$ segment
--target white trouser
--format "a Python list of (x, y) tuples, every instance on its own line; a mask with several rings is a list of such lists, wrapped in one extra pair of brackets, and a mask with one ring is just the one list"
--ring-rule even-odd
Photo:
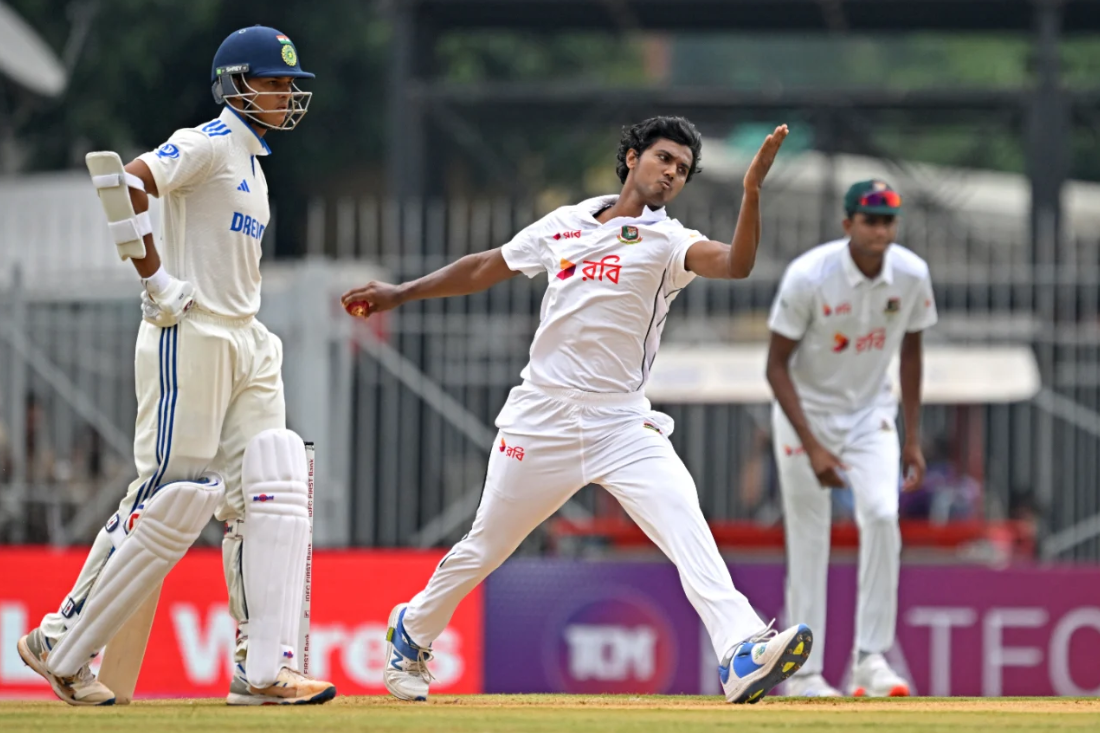
[(461, 599), (514, 552), (523, 539), (585, 485), (596, 482), (610, 492), (645, 533), (676, 564), (685, 593), (704, 623), (719, 659), (737, 644), (765, 628), (746, 598), (736, 589), (701, 511), (695, 483), (668, 440), (674, 422), (666, 415), (652, 411), (643, 394), (607, 395), (535, 387), (527, 383), (513, 389), (496, 423), (500, 431), (489, 461), (482, 498), (471, 530), (443, 559), (424, 590), (413, 598), (404, 618), (404, 628), (416, 645), (428, 646), (444, 631)]
[[(807, 415), (811, 430), (820, 443), (848, 466), (847, 476), (854, 499), (856, 520), (860, 531), (859, 586), (855, 641), (858, 651), (883, 654), (892, 647), (895, 637), (901, 542), (898, 520), (900, 450), (895, 425), (897, 406), (879, 406), (850, 415)], [(815, 652), (798, 674), (819, 674), (823, 669), (831, 518), (831, 490), (820, 486), (799, 438), (777, 403), (772, 407), (774, 446), (783, 502), (787, 553), (786, 618), (809, 625), (814, 632)]]
[[(228, 319), (193, 309), (179, 325), (164, 329), (143, 321), (139, 329), (135, 359), (135, 378), (138, 403), (134, 450), (138, 478), (131, 483), (117, 510), (122, 522), (158, 486), (172, 481), (196, 479), (208, 471), (219, 473), (226, 482), (226, 495), (216, 514), (220, 520), (243, 518), (244, 502), (240, 478), (244, 449), (255, 435), (269, 428), (285, 428), (285, 401), (281, 375), (282, 347), (280, 339), (255, 319)], [(105, 531), (101, 529), (72, 591), (63, 601), (58, 612), (45, 615), (40, 628), (50, 640), (58, 640), (75, 621), (113, 547)], [(243, 583), (226, 573), (231, 596), (243, 593)], [(245, 603), (239, 599), (229, 607), (243, 611)]]

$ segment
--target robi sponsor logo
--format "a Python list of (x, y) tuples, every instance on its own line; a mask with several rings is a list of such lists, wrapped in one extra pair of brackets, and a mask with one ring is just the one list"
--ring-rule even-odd
[(231, 223), (230, 230), (234, 232), (239, 232), (256, 239), (261, 239), (266, 226), (257, 219), (247, 215), (244, 215), (238, 212), (234, 212)]
[(874, 350), (881, 350), (884, 348), (886, 339), (886, 332), (884, 328), (876, 328), (864, 336), (859, 337), (856, 342), (856, 349), (857, 353)]
[(657, 693), (665, 691), (677, 666), (678, 647), (673, 629), (664, 612), (642, 597), (626, 590), (609, 596), (584, 603), (568, 614), (557, 628), (555, 644), (556, 651), (547, 661), (557, 667), (551, 671), (560, 679), (561, 690), (572, 693)]

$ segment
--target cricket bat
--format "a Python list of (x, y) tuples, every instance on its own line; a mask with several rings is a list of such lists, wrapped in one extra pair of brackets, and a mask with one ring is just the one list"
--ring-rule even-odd
[(163, 583), (159, 583), (154, 590), (122, 626), (105, 648), (98, 678), (100, 682), (115, 693), (115, 705), (127, 705), (132, 701), (151, 630)]

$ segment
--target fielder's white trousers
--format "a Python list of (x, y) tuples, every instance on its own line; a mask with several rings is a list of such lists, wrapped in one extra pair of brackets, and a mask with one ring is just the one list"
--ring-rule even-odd
[(666, 415), (653, 411), (642, 394), (594, 394), (571, 390), (540, 388), (527, 383), (513, 389), (497, 420), (498, 436), (490, 457), (482, 498), (471, 530), (443, 559), (424, 590), (412, 599), (404, 619), (404, 628), (416, 645), (428, 646), (444, 631), (461, 599), (511, 555), (524, 538), (586, 484), (597, 483), (610, 492), (645, 533), (676, 564), (685, 593), (704, 623), (719, 659), (735, 645), (765, 628), (744, 595), (737, 591), (700, 508), (695, 482), (667, 439), (674, 422)]
[[(879, 406), (849, 415), (807, 415), (812, 431), (818, 441), (848, 466), (847, 474), (854, 499), (856, 519), (860, 534), (858, 599), (855, 640), (858, 651), (884, 654), (894, 644), (901, 542), (898, 519), (900, 449), (895, 428), (896, 406)], [(786, 617), (808, 625), (814, 632), (815, 652), (799, 672), (800, 676), (823, 672), (831, 517), (831, 492), (819, 484), (800, 440), (780, 407), (775, 403), (772, 416), (775, 452), (783, 504), (787, 552)]]
[[(134, 451), (138, 477), (130, 485), (118, 508), (119, 521), (124, 521), (159, 486), (173, 481), (197, 478), (209, 471), (218, 472), (226, 482), (226, 498), (215, 514), (221, 520), (243, 518), (244, 500), (240, 478), (244, 449), (255, 435), (269, 428), (285, 428), (285, 405), (281, 369), (283, 351), (281, 341), (257, 320), (225, 318), (194, 309), (178, 325), (163, 329), (143, 321), (138, 332), (135, 359), (135, 378), (138, 407)], [(58, 640), (75, 621), (113, 547), (106, 531), (101, 530), (72, 591), (65, 599), (57, 613), (46, 614), (40, 627), (49, 640)], [(246, 619), (239, 559), (225, 563), (231, 610), (240, 623)]]

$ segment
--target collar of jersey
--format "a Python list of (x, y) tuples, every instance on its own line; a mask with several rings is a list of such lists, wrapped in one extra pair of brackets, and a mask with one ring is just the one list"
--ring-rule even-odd
[(873, 286), (880, 283), (893, 284), (892, 258), (892, 246), (886, 250), (882, 271), (876, 278), (872, 279), (865, 276), (855, 263), (851, 256), (850, 246), (850, 238), (844, 243), (842, 263), (849, 285), (854, 288), (862, 282), (866, 282)]
[(668, 218), (665, 207), (654, 211), (646, 206), (639, 217), (617, 217), (601, 224), (595, 217), (596, 213), (616, 203), (619, 197), (618, 195), (605, 195), (583, 201), (578, 206), (581, 216), (599, 226), (619, 226), (625, 223), (635, 222), (642, 224), (649, 224), (664, 220)]
[(267, 144), (237, 111), (227, 104), (219, 116), (220, 120), (228, 125), (234, 133), (238, 133), (238, 139), (243, 140), (251, 155), (268, 155), (272, 152)]

